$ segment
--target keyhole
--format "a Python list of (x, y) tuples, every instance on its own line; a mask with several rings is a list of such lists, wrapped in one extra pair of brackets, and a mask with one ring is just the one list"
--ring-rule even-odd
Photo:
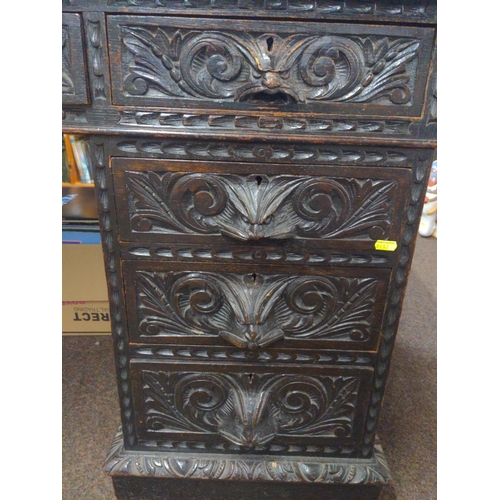
[(257, 274), (255, 273), (253, 273), (252, 276), (253, 281), (255, 282), (257, 278)]
[(248, 377), (250, 382), (252, 382), (252, 380), (254, 375), (250, 373), (251, 374), (247, 374)]
[(268, 52), (271, 52), (273, 48), (274, 40), (272, 37), (270, 37), (266, 40), (267, 44), (267, 48)]
[(260, 176), (256, 176), (256, 179), (255, 177), (257, 184), (257, 186), (260, 187), (262, 182), (262, 177)]

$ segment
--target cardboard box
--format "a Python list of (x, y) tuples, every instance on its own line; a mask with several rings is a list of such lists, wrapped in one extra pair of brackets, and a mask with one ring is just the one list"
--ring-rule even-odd
[(109, 335), (111, 331), (107, 287), (102, 250), (100, 245), (91, 245), (75, 244), (73, 245), (62, 245), (62, 334), (104, 334)]
[(62, 301), (62, 319), (63, 335), (88, 334), (98, 334), (109, 335), (111, 332), (109, 312), (109, 305), (107, 301)]

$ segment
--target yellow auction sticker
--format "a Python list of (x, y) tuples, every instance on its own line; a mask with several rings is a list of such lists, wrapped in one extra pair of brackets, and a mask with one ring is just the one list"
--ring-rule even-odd
[(376, 250), (389, 251), (395, 251), (397, 248), (397, 241), (377, 240), (375, 243), (375, 248)]

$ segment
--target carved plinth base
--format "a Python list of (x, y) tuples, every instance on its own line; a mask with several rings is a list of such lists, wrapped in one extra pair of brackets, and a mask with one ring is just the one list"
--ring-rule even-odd
[(390, 486), (390, 475), (381, 446), (377, 443), (372, 459), (340, 459), (309, 457), (280, 457), (251, 455), (187, 454), (124, 450), (122, 434), (119, 430), (106, 459), (105, 470), (112, 477), (117, 500), (168, 500), (172, 499), (209, 500), (260, 500), (277, 498), (291, 500), (311, 498), (318, 500), (378, 500), (383, 490)]

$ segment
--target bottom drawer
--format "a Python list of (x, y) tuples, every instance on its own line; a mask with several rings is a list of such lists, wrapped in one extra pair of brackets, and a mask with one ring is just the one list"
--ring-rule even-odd
[(302, 454), (356, 457), (360, 447), (373, 369), (369, 367), (324, 367), (320, 368), (242, 365), (223, 366), (219, 365), (203, 366), (183, 363), (167, 364), (162, 362), (131, 360), (133, 397), (135, 410), (138, 448), (143, 449), (153, 448), (166, 450), (220, 452), (245, 452), (284, 455)]

